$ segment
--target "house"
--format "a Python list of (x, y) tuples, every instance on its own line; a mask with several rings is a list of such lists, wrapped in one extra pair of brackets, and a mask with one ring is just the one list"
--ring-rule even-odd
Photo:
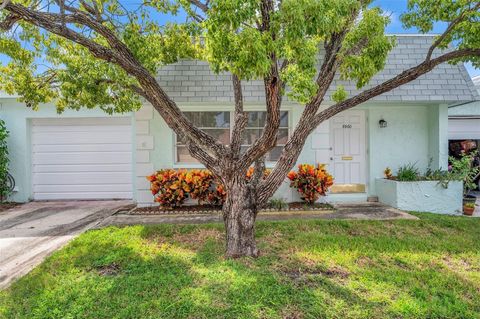
[[(98, 110), (67, 111), (58, 116), (53, 105), (43, 105), (37, 112), (30, 110), (12, 96), (2, 96), (0, 115), (6, 122), (11, 135), (8, 142), (11, 155), (11, 174), (15, 177), (17, 186), (11, 200), (23, 202), (30, 200), (132, 198), (142, 205), (151, 205), (153, 199), (145, 176), (161, 168), (195, 168), (201, 166), (192, 159), (181, 142), (147, 103), (135, 114), (109, 116)], [(464, 66), (443, 64), (430, 73), (409, 84), (382, 95), (351, 110), (342, 113), (322, 124), (309, 137), (299, 158), (298, 163), (327, 163), (329, 171), (334, 175), (336, 185), (326, 199), (333, 201), (363, 201), (376, 194), (375, 179), (383, 176), (384, 168), (391, 167), (394, 171), (403, 164), (414, 163), (424, 171), (431, 159), (433, 168), (447, 167), (448, 144), (449, 106), (464, 104), (480, 99)], [(230, 75), (226, 74), (214, 75), (204, 61), (182, 61), (163, 68), (158, 75), (158, 81), (195, 123), (211, 134), (228, 143), (232, 123), (233, 97)], [(432, 35), (398, 35), (396, 48), (390, 53), (385, 69), (373, 78), (369, 86), (377, 84), (422, 61), (433, 39)], [(251, 114), (245, 146), (255, 139), (262, 127), (264, 92), (262, 81), (243, 83), (246, 108)], [(284, 103), (278, 146), (268, 155), (268, 165), (273, 166), (281, 148), (294, 128), (303, 107), (287, 99)], [(296, 193), (290, 190), (286, 181), (275, 195), (291, 201), (296, 199)], [(337, 80), (335, 85), (343, 84), (349, 95), (358, 92), (353, 83)]]
[[(470, 139), (480, 141), (480, 101), (475, 101), (473, 102), (461, 103), (449, 106), (448, 112), (449, 118), (449, 139), (450, 141)], [(480, 75), (472, 79), (477, 91), (480, 92)]]
[[(448, 123), (449, 153), (450, 156), (456, 156), (463, 151), (480, 151), (480, 101), (476, 101), (472, 102), (462, 103), (449, 106), (448, 113), (449, 118)], [(480, 94), (480, 75), (472, 79), (477, 90)], [(480, 178), (477, 178), (474, 182), (478, 184), (478, 188), (480, 191)]]

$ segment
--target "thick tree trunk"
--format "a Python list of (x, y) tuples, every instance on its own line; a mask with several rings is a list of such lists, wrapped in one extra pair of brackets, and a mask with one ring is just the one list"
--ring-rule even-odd
[(243, 256), (254, 257), (258, 257), (258, 251), (255, 240), (255, 221), (257, 213), (257, 207), (255, 199), (256, 195), (254, 191), (243, 178), (237, 178), (226, 186), (227, 196), (223, 208), (223, 215), (226, 232), (226, 256), (232, 258), (245, 257)]

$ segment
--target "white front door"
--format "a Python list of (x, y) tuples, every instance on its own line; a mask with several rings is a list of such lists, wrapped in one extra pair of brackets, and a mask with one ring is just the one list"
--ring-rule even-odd
[[(336, 191), (341, 192), (345, 191), (350, 192), (358, 191), (365, 192), (366, 176), (366, 167), (365, 163), (366, 153), (366, 127), (365, 112), (358, 110), (352, 110), (343, 112), (337, 115), (330, 120), (330, 142), (331, 148), (330, 169), (335, 179), (335, 185), (339, 185)], [(351, 185), (351, 187), (341, 187), (341, 185)], [(331, 190), (335, 193), (335, 187)]]

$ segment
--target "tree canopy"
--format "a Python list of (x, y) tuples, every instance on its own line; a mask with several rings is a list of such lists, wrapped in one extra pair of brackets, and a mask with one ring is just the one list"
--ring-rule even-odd
[[(365, 89), (355, 96), (349, 96), (341, 86), (334, 87), (333, 104), (325, 108), (321, 107), (336, 75), (355, 82), (358, 88), (363, 88), (385, 65), (388, 54), (395, 45), (395, 38), (384, 34), (390, 18), (371, 0), (141, 0), (134, 5), (127, 0), (0, 0), (0, 52), (9, 57), (9, 61), (0, 68), (0, 88), (11, 94), (16, 93), (29, 107), (38, 108), (42, 103), (54, 102), (59, 110), (99, 107), (108, 113), (135, 111), (140, 107), (143, 99), (150, 102), (172, 130), (181, 135), (190, 153), (220, 178), (228, 191), (223, 213), (227, 228), (227, 255), (257, 255), (253, 234), (253, 224), (258, 208), (272, 196), (296, 161), (308, 136), (319, 124), (335, 115), (418, 78), (442, 63), (458, 63), (469, 62), (480, 68), (480, 0), (408, 0), (408, 11), (401, 17), (405, 27), (429, 33), (436, 23), (445, 24), (445, 31), (435, 38), (423, 61), (376, 85)], [(185, 58), (207, 61), (214, 72), (231, 72), (235, 104), (234, 119), (230, 145), (224, 145), (194, 125), (162, 88), (156, 78), (159, 68)], [(265, 125), (259, 137), (244, 152), (241, 147), (242, 135), (247, 124), (247, 116), (243, 109), (242, 80), (262, 79), (265, 87)], [(270, 175), (262, 181), (262, 159), (276, 144), (283, 98), (285, 94), (303, 106), (302, 114)], [(254, 163), (256, 168), (252, 179), (245, 181), (245, 173)], [(170, 18), (181, 13), (188, 18), (182, 22), (175, 22)]]

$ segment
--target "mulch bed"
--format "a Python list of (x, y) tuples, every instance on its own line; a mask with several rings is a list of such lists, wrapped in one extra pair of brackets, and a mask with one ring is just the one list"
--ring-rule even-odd
[[(137, 207), (127, 212), (130, 215), (163, 215), (196, 214), (222, 214), (221, 206), (201, 205), (184, 205), (186, 206), (177, 207), (170, 209), (166, 209), (159, 206), (143, 207)], [(259, 212), (283, 212), (306, 211), (330, 211), (335, 209), (332, 205), (324, 203), (316, 203), (313, 205), (309, 205), (303, 202), (295, 202), (291, 203), (288, 203), (288, 208), (279, 210), (278, 208), (268, 207), (264, 208)]]
[(15, 207), (21, 205), (21, 203), (10, 202), (6, 202), (4, 203), (0, 203), (0, 212), (3, 212)]

